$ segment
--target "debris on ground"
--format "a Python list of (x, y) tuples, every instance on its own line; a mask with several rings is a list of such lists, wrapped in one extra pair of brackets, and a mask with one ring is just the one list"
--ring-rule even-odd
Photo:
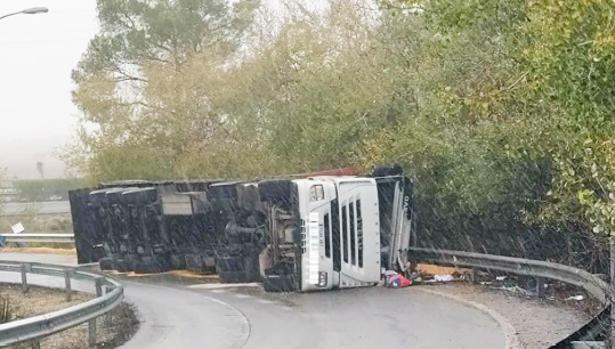
[(586, 298), (585, 297), (584, 295), (574, 295), (576, 296), (571, 296), (565, 299), (567, 301), (569, 300), (582, 301)]
[(512, 285), (514, 286), (508, 286), (492, 287), (492, 288), (508, 292), (508, 293), (526, 296), (533, 296), (535, 292), (532, 292), (521, 287), (517, 285)]
[(452, 275), (448, 275), (434, 275), (433, 277), (434, 281), (439, 282), (447, 282), (454, 281), (455, 279)]
[(441, 275), (463, 275), (471, 273), (471, 269), (465, 268), (449, 267), (430, 264), (423, 263), (419, 263), (416, 265), (416, 269), (420, 274)]
[(592, 317), (580, 306), (581, 302), (568, 302), (541, 300), (534, 297), (526, 297), (520, 294), (514, 294), (504, 290), (488, 287), (484, 287), (463, 282), (450, 283), (420, 286), (416, 286), (417, 288), (445, 294), (483, 305), (499, 314), (507, 320), (514, 329), (523, 349), (542, 349), (547, 348), (575, 331)]
[(385, 280), (385, 286), (389, 288), (398, 288), (407, 287), (412, 285), (412, 281), (411, 280), (396, 272), (391, 270), (389, 270), (384, 272)]

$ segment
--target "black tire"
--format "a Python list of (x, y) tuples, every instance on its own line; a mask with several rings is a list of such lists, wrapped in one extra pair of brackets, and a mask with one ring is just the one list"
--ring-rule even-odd
[(185, 256), (181, 255), (172, 254), (170, 257), (170, 267), (173, 269), (185, 269), (186, 267), (186, 263)]
[(164, 263), (160, 261), (155, 257), (146, 256), (141, 258), (141, 260), (135, 261), (133, 264), (134, 268), (134, 272), (140, 274), (148, 274), (159, 273), (164, 272), (169, 270), (168, 266)]
[(128, 261), (124, 259), (117, 259), (113, 261), (113, 269), (117, 270), (119, 272), (129, 272), (131, 269), (131, 267)]
[(186, 254), (185, 257), (185, 268), (190, 271), (200, 273), (202, 268), (202, 260), (199, 254)]
[(113, 270), (114, 268), (113, 261), (111, 258), (107, 257), (103, 258), (102, 257), (99, 261), (99, 266), (101, 270)]
[(133, 269), (135, 273), (140, 274), (147, 274), (152, 272), (146, 263), (140, 260), (139, 261), (135, 261), (133, 264)]

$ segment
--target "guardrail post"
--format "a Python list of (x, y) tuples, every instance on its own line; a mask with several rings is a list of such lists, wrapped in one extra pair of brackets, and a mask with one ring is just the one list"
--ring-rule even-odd
[(28, 291), (27, 274), (30, 270), (31, 272), (31, 264), (27, 263), (23, 263), (22, 265), (21, 263), (21, 273), (22, 289), (23, 293), (27, 293)]
[(537, 297), (541, 299), (545, 297), (545, 289), (544, 278), (540, 277), (536, 277), (536, 291)]
[(97, 297), (103, 296), (102, 289), (105, 278), (103, 277), (96, 277), (95, 279), (95, 283), (96, 293)]
[[(615, 306), (613, 300), (609, 296), (608, 301), (610, 304), (610, 329), (607, 342), (610, 349), (615, 349)], [(615, 239), (612, 235), (609, 239), (610, 265), (609, 269), (611, 290), (615, 290)]]
[(473, 268), (472, 267), (470, 276), (471, 280), (471, 283), (474, 284), (478, 284), (478, 270), (477, 268)]
[(67, 269), (64, 270), (65, 285), (66, 301), (70, 302), (72, 298), (71, 279), (71, 278), (73, 274), (73, 270)]
[[(106, 313), (104, 317), (104, 325), (107, 326), (111, 326), (112, 324), (112, 311), (110, 311)], [(107, 285), (105, 285), (104, 289), (104, 293), (105, 295), (112, 290), (111, 286)]]
[(88, 343), (90, 347), (95, 346), (96, 344), (97, 339), (96, 328), (96, 318), (95, 318), (88, 321)]
[(31, 348), (34, 349), (40, 349), (40, 341), (38, 340), (33, 340), (31, 343)]

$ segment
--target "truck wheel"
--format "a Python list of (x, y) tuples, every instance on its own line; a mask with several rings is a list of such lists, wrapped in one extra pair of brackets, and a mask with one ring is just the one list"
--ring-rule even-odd
[(185, 257), (182, 255), (171, 254), (170, 259), (170, 263), (172, 268), (175, 269), (184, 269), (186, 268), (186, 264)]
[(142, 274), (146, 274), (150, 272), (148, 268), (146, 263), (143, 261), (135, 261), (133, 264), (133, 269), (135, 273)]
[(102, 257), (99, 261), (99, 265), (101, 270), (113, 270), (113, 262), (111, 258), (107, 257), (103, 258)]
[(142, 260), (137, 261), (133, 264), (135, 273), (143, 274), (147, 274), (158, 273), (165, 271), (162, 267), (161, 263), (158, 262), (155, 257), (145, 256), (140, 259)]
[(127, 260), (123, 259), (116, 259), (113, 263), (114, 268), (113, 269), (117, 270), (119, 272), (126, 272), (130, 271), (130, 266)]

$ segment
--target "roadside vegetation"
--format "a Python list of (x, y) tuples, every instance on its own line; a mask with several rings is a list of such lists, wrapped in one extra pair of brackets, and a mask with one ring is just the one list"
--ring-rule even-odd
[(400, 163), (414, 180), (420, 244), (552, 260), (596, 270), (603, 266), (602, 250), (615, 230), (615, 83), (615, 6), (611, 0), (558, 1), (501, 0), (329, 1), (329, 5), (311, 9), (291, 0), (281, 9), (268, 9), (256, 1), (179, 1), (98, 0), (98, 11), (101, 27), (74, 73), (74, 100), (82, 112), (78, 142), (67, 146), (62, 155), (72, 166), (88, 176), (89, 182), (131, 178), (135, 179), (245, 177), (295, 173), (346, 166), (368, 170), (380, 164)]
[[(64, 290), (31, 286), (26, 294), (22, 293), (21, 285), (0, 284), (0, 291), (2, 295), (0, 299), (0, 323), (2, 323), (3, 307), (2, 299), (10, 299), (10, 303), (6, 302), (8, 310), (7, 321), (14, 321), (48, 313), (86, 302), (93, 298), (91, 294), (79, 292), (73, 292), (71, 302), (66, 302)], [(97, 341), (96, 348), (113, 348), (118, 347), (132, 337), (138, 328), (139, 322), (134, 305), (123, 303), (111, 311), (112, 320), (110, 324), (106, 323), (101, 316), (97, 321)], [(88, 347), (88, 325), (87, 323), (62, 331), (42, 339), (40, 347), (55, 349), (79, 349)], [(12, 349), (31, 348), (31, 344), (26, 342), (8, 347)]]
[(74, 189), (79, 188), (84, 186), (86, 182), (84, 180), (77, 178), (53, 178), (48, 179), (14, 180), (12, 182), (17, 194), (13, 201), (28, 202), (36, 202), (54, 200), (68, 200), (68, 191)]
[(9, 297), (4, 295), (0, 294), (0, 324), (8, 322), (12, 320), (13, 319), (13, 315), (12, 311)]
[(42, 233), (57, 234), (72, 233), (72, 220), (70, 214), (40, 214), (37, 205), (33, 205), (16, 215), (8, 215), (0, 216), (0, 233), (6, 233), (11, 231), (11, 226), (18, 223), (22, 223), (27, 233)]

